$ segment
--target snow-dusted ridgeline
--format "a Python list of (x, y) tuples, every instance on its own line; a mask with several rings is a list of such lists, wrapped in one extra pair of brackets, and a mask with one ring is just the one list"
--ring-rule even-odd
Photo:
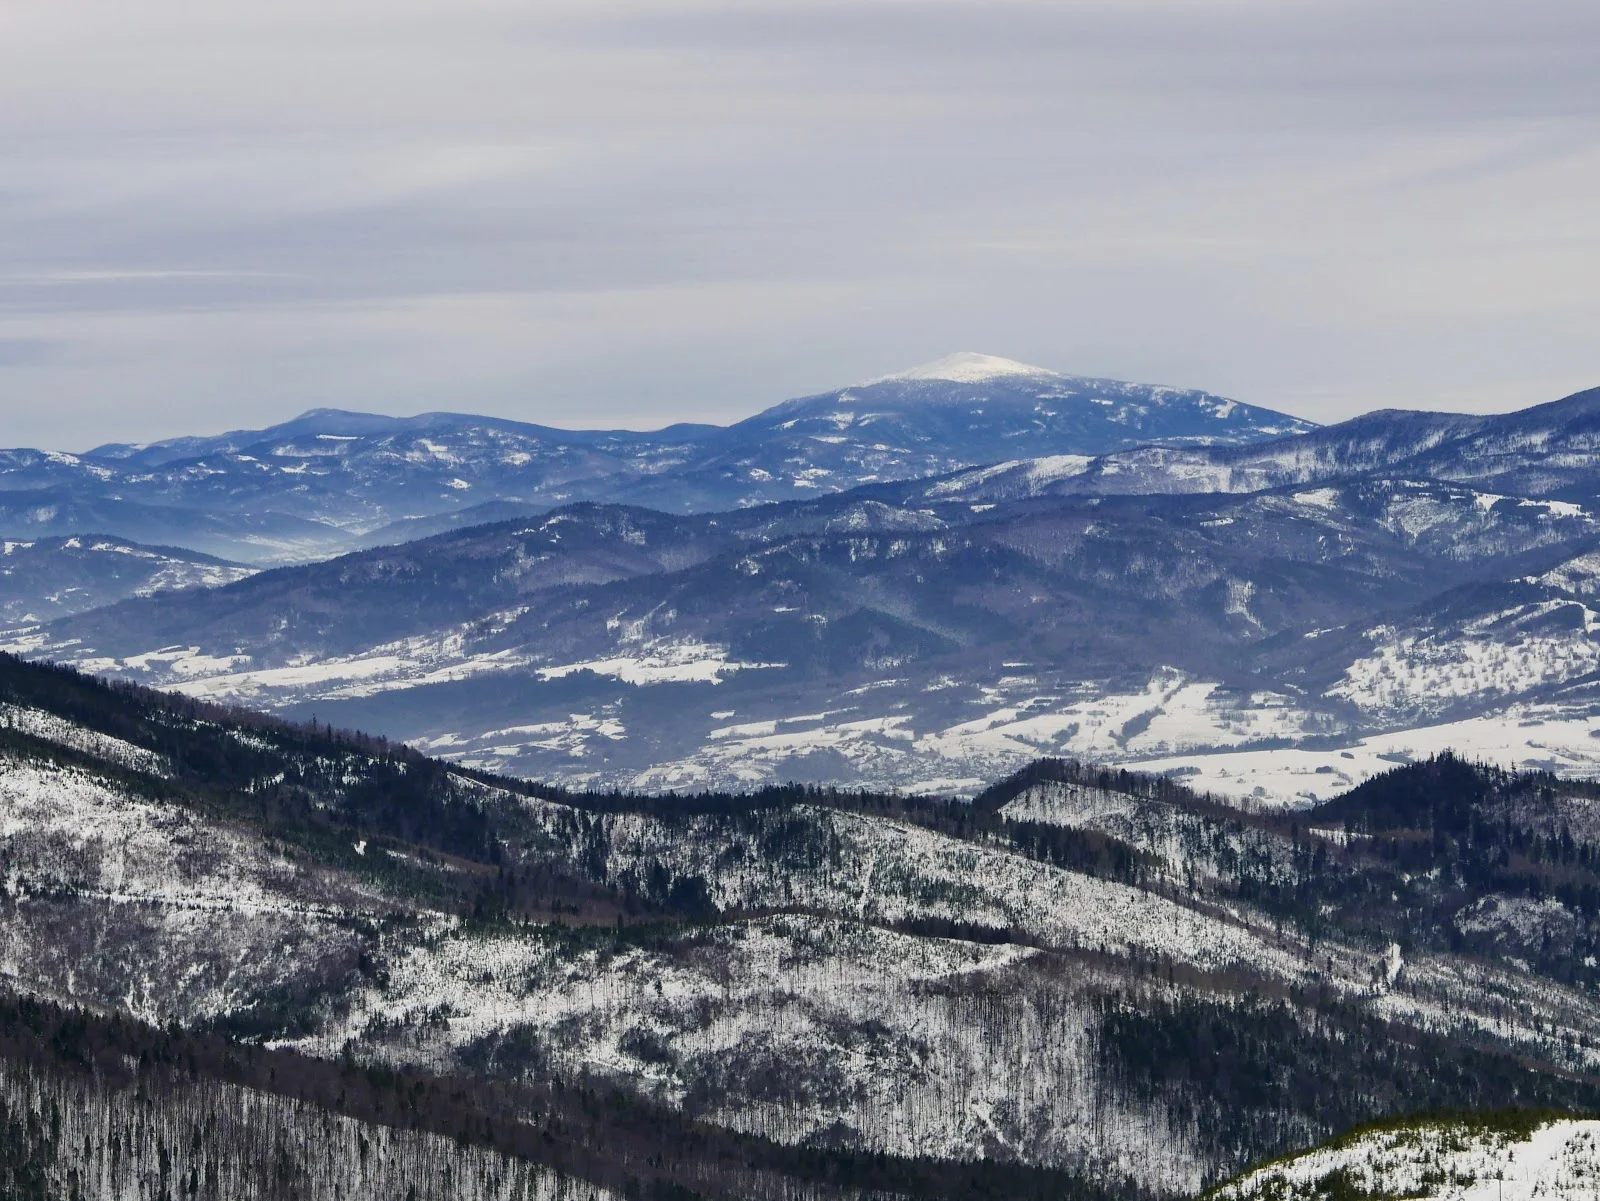
[(1251, 1171), (1210, 1195), (1218, 1201), (1318, 1201), (1330, 1197), (1401, 1197), (1424, 1201), (1588, 1201), (1600, 1196), (1600, 1121), (1552, 1119), (1506, 1130), (1454, 1121), (1401, 1125), (1337, 1140), (1333, 1145)]
[(123, 768), (156, 775), (166, 774), (167, 766), (161, 756), (117, 738), (88, 728), (41, 709), (0, 703), (0, 729), (10, 730), (62, 746)]

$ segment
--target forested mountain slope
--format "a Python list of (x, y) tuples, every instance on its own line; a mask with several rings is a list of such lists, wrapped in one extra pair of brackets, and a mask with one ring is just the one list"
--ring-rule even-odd
[[(1354, 1122), (1429, 1106), (1600, 1105), (1600, 1008), (1594, 964), (1597, 832), (1585, 823), (1593, 795), (1548, 777), (1499, 776), (1448, 760), (1402, 771), (1313, 815), (1269, 816), (1224, 807), (1166, 781), (1045, 762), (967, 803), (802, 789), (671, 797), (571, 793), (466, 771), (377, 740), (230, 711), (0, 658), (0, 972), (15, 993), (176, 1028), (170, 1036), (233, 1038), (339, 1062), (495, 1087), (496, 1127), (540, 1126), (538, 1097), (574, 1085), (742, 1139), (741, 1161), (814, 1185), (822, 1169), (782, 1148), (826, 1149), (852, 1187), (882, 1170), (904, 1195), (940, 1195), (937, 1179), (1020, 1195), (1091, 1179), (1114, 1191), (1185, 1195), (1268, 1154), (1303, 1148)], [(236, 1103), (183, 1084), (175, 1113)], [(1023, 1176), (976, 1178), (930, 1164), (988, 1164)], [(222, 1084), (271, 1092), (271, 1082), (222, 1075)], [(680, 1186), (714, 1196), (712, 1184), (676, 1174)]]
[(1589, 503), (1599, 494), (1600, 389), (1592, 389), (1506, 414), (1474, 415), (1383, 409), (1307, 432), (1248, 444), (1189, 447), (1150, 445), (1086, 459), (1035, 460), (1034, 455), (959, 475), (949, 490), (976, 497), (979, 490), (994, 490), (1108, 495), (1117, 494), (1247, 493), (1378, 475), (1395, 475), (1461, 485), (1489, 493)]

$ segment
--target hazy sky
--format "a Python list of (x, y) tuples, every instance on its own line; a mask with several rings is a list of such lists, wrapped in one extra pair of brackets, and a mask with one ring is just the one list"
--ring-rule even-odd
[(448, 407), (586, 427), (723, 419), (965, 348), (1076, 372), (1202, 387), (1325, 421), (1382, 405), (1505, 410), (1600, 383), (1600, 12), (1595, 0), (1114, 0), (1079, 2), (487, 0), (7, 0), (0, 4), (0, 445), (85, 446), (272, 422), (319, 404), (400, 413)]

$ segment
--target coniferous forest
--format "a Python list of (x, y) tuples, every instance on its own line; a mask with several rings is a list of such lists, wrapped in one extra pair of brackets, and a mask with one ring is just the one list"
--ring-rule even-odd
[(1600, 1005), (1594, 959), (1600, 836), (1592, 788), (1443, 758), (1395, 770), (1319, 808), (1291, 813), (1242, 810), (1163, 779), (1044, 759), (968, 802), (801, 787), (678, 796), (574, 793), (461, 769), (368, 736), (212, 706), (0, 658), (0, 892), (9, 990), (0, 1008), (5, 1197), (1151, 1197), (1188, 1195), (1261, 1159), (1304, 1148), (1359, 1123), (1436, 1110), (1600, 1111)]

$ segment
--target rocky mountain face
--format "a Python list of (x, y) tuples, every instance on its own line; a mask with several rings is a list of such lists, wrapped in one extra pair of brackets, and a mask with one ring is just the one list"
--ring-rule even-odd
[(483, 417), (443, 413), (400, 419), (322, 409), (270, 429), (158, 442), (147, 446), (106, 445), (82, 455), (28, 450), (0, 451), (0, 536), (19, 539), (90, 533), (181, 545), (259, 565), (302, 560), (586, 500), (617, 501), (679, 513), (723, 510), (844, 491), (863, 483), (920, 477), (1025, 454), (1093, 455), (1149, 443), (1244, 442), (1310, 430), (1310, 423), (1202, 392), (1079, 378), (983, 355), (958, 355), (900, 375), (777, 406), (730, 427), (680, 425), (649, 433), (562, 430)]
[(1304, 1149), (1351, 1124), (1423, 1108), (1600, 1104), (1600, 839), (1595, 790), (1544, 776), (1501, 774), (1447, 758), (1395, 771), (1310, 812), (1278, 816), (1222, 806), (1167, 780), (1044, 762), (965, 802), (795, 788), (664, 797), (564, 791), (462, 769), (382, 740), (217, 708), (0, 657), (0, 974), (15, 999), (0, 1004), (0, 1115), (7, 1166), (45, 1180), (138, 1179), (188, 1195), (289, 1196), (221, 1188), (275, 1162), (302, 1196), (374, 1196), (411, 1170), (418, 1196), (1187, 1196), (1265, 1156)]
[[(386, 732), (481, 768), (576, 784), (640, 788), (744, 786), (787, 779), (968, 792), (1042, 754), (1186, 767), (1174, 757), (1226, 750), (1246, 755), (1297, 742), (1322, 756), (1266, 790), (1281, 803), (1326, 797), (1386, 765), (1356, 744), (1380, 731), (1476, 720), (1520, 705), (1565, 722), (1585, 722), (1587, 677), (1600, 668), (1592, 631), (1599, 516), (1577, 503), (1512, 498), (1434, 481), (1370, 475), (1344, 483), (1239, 495), (1043, 496), (976, 502), (921, 485), (909, 498), (873, 488), (817, 500), (688, 517), (614, 505), (584, 505), (256, 575), (224, 588), (128, 602), (9, 634), (12, 650), (201, 696)], [(1586, 723), (1569, 768), (1588, 770)], [(1248, 775), (1215, 790), (1252, 793)]]

